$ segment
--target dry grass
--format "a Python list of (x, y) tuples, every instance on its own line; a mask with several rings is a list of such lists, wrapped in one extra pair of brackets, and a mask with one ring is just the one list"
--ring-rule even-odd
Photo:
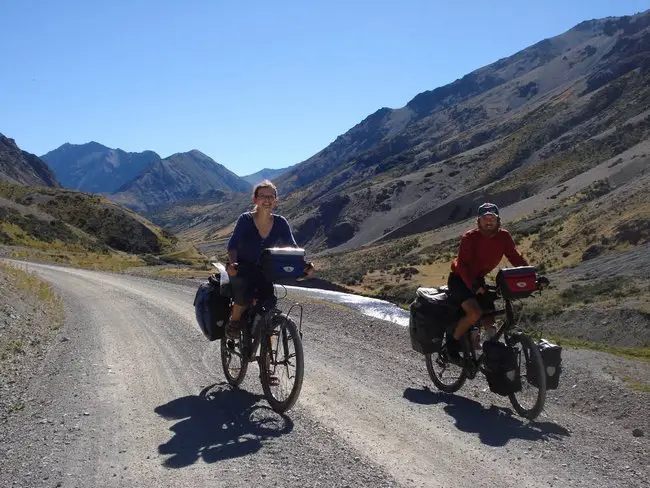
[(45, 250), (26, 248), (12, 249), (11, 256), (17, 259), (57, 264), (62, 264), (80, 268), (104, 271), (120, 272), (130, 268), (141, 266), (145, 266), (145, 262), (140, 257), (123, 253), (110, 253), (102, 254), (85, 251), (55, 250)]
[(629, 359), (641, 360), (646, 362), (650, 362), (650, 347), (643, 347), (637, 348), (612, 346), (608, 344), (588, 341), (580, 339), (559, 336), (551, 334), (547, 334), (547, 339), (565, 347), (572, 347), (582, 349), (587, 349), (605, 352)]
[(211, 266), (210, 267), (204, 266), (206, 267), (165, 267), (151, 270), (148, 274), (154, 276), (174, 278), (204, 278), (206, 279), (215, 272), (215, 268)]
[[(54, 291), (50, 284), (46, 281), (38, 277), (35, 273), (28, 271), (27, 266), (23, 266), (19, 264), (10, 264), (0, 263), (0, 270), (7, 275), (10, 281), (18, 290), (31, 297), (44, 306), (49, 313), (55, 328), (62, 326), (64, 319), (64, 314), (63, 301)], [(22, 346), (18, 342), (14, 341), (10, 343), (10, 348), (15, 351)]]
[(206, 265), (207, 263), (207, 258), (203, 255), (193, 246), (189, 245), (186, 245), (173, 251), (158, 256), (159, 259), (166, 262), (183, 264), (191, 266)]

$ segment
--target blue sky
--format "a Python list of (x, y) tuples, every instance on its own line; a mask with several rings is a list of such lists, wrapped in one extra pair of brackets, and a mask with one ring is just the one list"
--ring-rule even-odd
[(548, 0), (543, 2), (398, 0), (331, 1), (115, 0), (4, 0), (0, 20), (0, 132), (14, 139), (24, 150), (40, 155), (67, 142), (81, 144), (92, 140), (128, 151), (154, 150), (163, 157), (196, 148), (242, 176), (266, 167), (277, 168), (298, 163), (310, 157), (371, 113), (384, 106), (401, 108), (418, 93), (450, 82), (475, 69), (509, 55), (540, 40), (562, 33), (583, 20), (610, 16), (629, 15), (650, 8), (650, 0)]

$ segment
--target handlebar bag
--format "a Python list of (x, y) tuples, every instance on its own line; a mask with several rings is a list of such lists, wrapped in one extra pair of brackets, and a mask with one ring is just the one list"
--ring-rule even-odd
[(267, 248), (262, 252), (261, 263), (263, 271), (267, 279), (271, 281), (277, 281), (290, 278), (296, 278), (304, 276), (306, 264), (305, 259), (305, 250), (301, 248), (285, 247), (278, 247), (274, 248)]
[(505, 268), (499, 270), (496, 277), (496, 282), (499, 287), (504, 298), (513, 299), (524, 298), (530, 296), (537, 288), (537, 279), (536, 268), (533, 266), (523, 266), (519, 267)]

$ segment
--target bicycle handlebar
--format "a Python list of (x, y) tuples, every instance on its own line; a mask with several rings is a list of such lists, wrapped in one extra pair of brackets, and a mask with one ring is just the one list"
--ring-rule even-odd
[[(545, 276), (541, 275), (536, 278), (537, 291), (542, 290), (550, 286), (550, 280)], [(482, 286), (486, 292), (496, 293), (500, 293), (500, 289), (498, 285), (494, 284), (483, 283)]]

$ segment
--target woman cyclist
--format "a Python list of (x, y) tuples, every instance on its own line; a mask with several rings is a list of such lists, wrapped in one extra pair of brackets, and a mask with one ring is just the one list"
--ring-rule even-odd
[[(227, 245), (229, 260), (227, 271), (230, 278), (234, 302), (230, 320), (226, 327), (226, 335), (230, 338), (238, 337), (241, 326), (241, 316), (244, 309), (253, 299), (264, 300), (273, 294), (273, 284), (267, 280), (260, 267), (260, 258), (264, 248), (277, 247), (298, 247), (287, 220), (283, 217), (272, 213), (278, 202), (276, 188), (270, 180), (265, 180), (255, 186), (253, 194), (254, 209), (250, 212), (242, 213), (239, 217), (232, 235)], [(314, 266), (310, 263), (305, 270), (308, 276), (314, 273)]]

